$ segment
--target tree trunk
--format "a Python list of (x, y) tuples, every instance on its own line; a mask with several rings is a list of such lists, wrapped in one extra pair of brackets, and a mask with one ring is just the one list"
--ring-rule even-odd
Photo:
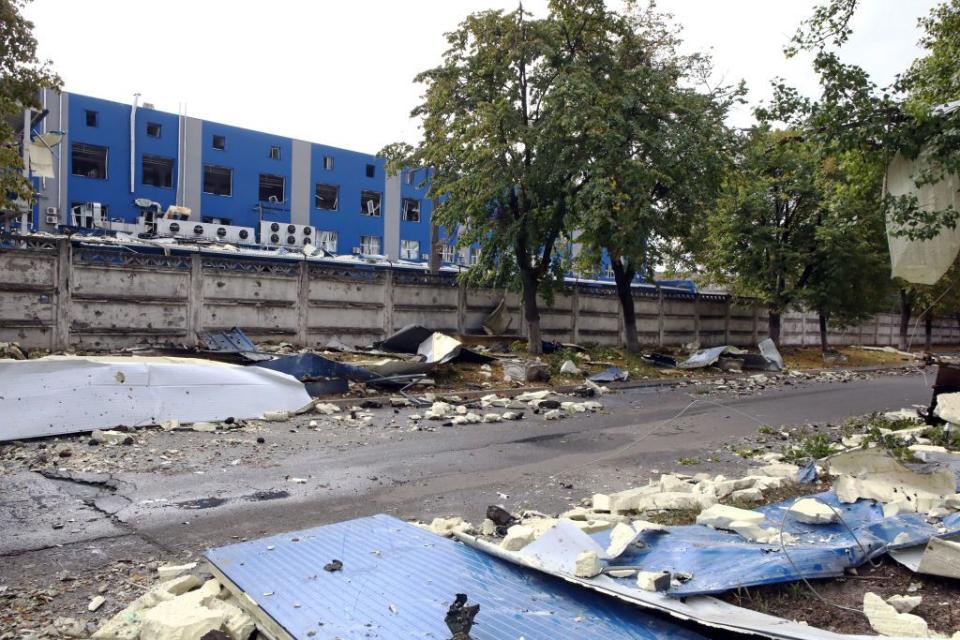
[(539, 355), (543, 353), (543, 348), (540, 324), (540, 317), (537, 300), (538, 281), (535, 273), (531, 270), (521, 270), (521, 277), (524, 317), (527, 324), (528, 334), (528, 353)]
[(431, 222), (430, 237), (430, 254), (429, 269), (431, 274), (439, 274), (442, 262), (441, 248), (442, 246), (439, 237), (439, 226)]
[(768, 309), (768, 333), (770, 338), (778, 347), (780, 346), (781, 328), (781, 314), (780, 310)]
[(624, 267), (620, 260), (611, 259), (611, 263), (614, 273), (617, 293), (621, 306), (623, 314), (626, 343), (627, 350), (632, 353), (638, 353), (640, 349), (637, 332), (635, 306), (632, 294), (632, 283), (635, 273), (633, 269)]
[(933, 311), (927, 311), (925, 319), (925, 351), (932, 352), (933, 340)]
[(900, 289), (900, 315), (899, 338), (899, 349), (905, 351), (908, 347), (908, 337), (909, 325), (912, 313), (912, 304), (909, 295), (905, 289)]
[(819, 317), (819, 326), (821, 346), (822, 352), (827, 352), (829, 348), (828, 339), (828, 315), (821, 310), (818, 315)]

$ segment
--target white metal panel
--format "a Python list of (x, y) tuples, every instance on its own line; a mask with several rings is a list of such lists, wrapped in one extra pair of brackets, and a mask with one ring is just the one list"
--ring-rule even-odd
[(52, 356), (35, 360), (0, 360), (0, 441), (80, 432), (123, 425), (130, 427), (157, 424), (173, 418), (185, 423), (233, 418), (257, 418), (266, 411), (299, 409), (311, 401), (302, 384), (291, 376), (259, 367), (246, 367), (205, 360), (184, 358), (90, 357)]

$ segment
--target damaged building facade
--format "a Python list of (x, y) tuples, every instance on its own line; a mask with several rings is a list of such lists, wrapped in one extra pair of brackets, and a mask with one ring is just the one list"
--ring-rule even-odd
[[(387, 176), (383, 159), (370, 154), (304, 141), (157, 110), (149, 103), (124, 104), (73, 93), (43, 92), (43, 112), (34, 114), (31, 137), (41, 154), (52, 133), (56, 136), (46, 159), (28, 157), (38, 196), (31, 215), (12, 224), (21, 231), (81, 231), (97, 229), (135, 233), (144, 231), (188, 239), (209, 240), (296, 249), (306, 244), (318, 245), (333, 254), (381, 254), (390, 259), (424, 262), (429, 260), (431, 209), (423, 170), (403, 170), (399, 175)], [(469, 250), (457, 255), (444, 244), (443, 261), (458, 264), (470, 260)]]

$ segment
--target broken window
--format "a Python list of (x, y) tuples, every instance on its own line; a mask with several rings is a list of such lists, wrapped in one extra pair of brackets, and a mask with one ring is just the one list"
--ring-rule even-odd
[(400, 253), (400, 258), (407, 260), (419, 260), (419, 247), (420, 249), (419, 241), (413, 240), (401, 240)]
[(204, 165), (203, 176), (203, 192), (209, 194), (225, 196), (232, 196), (232, 169), (213, 165)]
[(108, 147), (79, 143), (72, 143), (72, 175), (103, 180), (107, 179), (107, 161)]
[(221, 135), (214, 134), (212, 137), (212, 147), (217, 150), (225, 150), (225, 136)]
[(361, 236), (361, 252), (366, 255), (380, 255), (380, 236)]
[(85, 110), (84, 114), (86, 126), (91, 127), (98, 127), (98, 112), (93, 110)]
[(330, 253), (337, 253), (337, 246), (338, 234), (334, 231), (330, 231), (318, 230), (317, 243), (320, 248)]
[(108, 206), (98, 203), (93, 203), (71, 202), (71, 218), (70, 222), (74, 227), (90, 228), (103, 227), (103, 221), (107, 219), (108, 211)]
[(201, 220), (202, 222), (207, 224), (224, 225), (228, 226), (232, 224), (232, 219), (230, 219), (219, 217), (204, 216)]
[(381, 195), (379, 192), (367, 191), (361, 191), (361, 214), (364, 215), (379, 217), (381, 214)]
[(420, 222), (420, 200), (405, 198), (402, 201), (402, 220), (409, 222)]
[(317, 183), (315, 189), (315, 207), (323, 210), (334, 211), (338, 209), (339, 186)]
[(454, 263), (456, 254), (454, 245), (450, 244), (443, 244), (441, 247), (441, 261), (445, 263)]
[(369, 178), (373, 178), (375, 175), (375, 165), (371, 164), (366, 164), (365, 175)]
[(270, 174), (259, 174), (259, 201), (277, 203), (284, 201), (284, 177)]
[(281, 160), (281, 147), (277, 145), (271, 145), (268, 154), (268, 158), (275, 160)]
[(157, 138), (161, 137), (161, 124), (152, 122), (148, 122), (146, 126), (146, 136)]
[(334, 166), (334, 160), (332, 156), (323, 156), (323, 166), (324, 170), (333, 170)]
[(174, 162), (172, 158), (144, 154), (142, 158), (142, 183), (146, 185), (169, 188), (172, 187), (173, 166)]
[(471, 247), (469, 251), (469, 265), (474, 265), (478, 263), (480, 259), (481, 252), (478, 247)]
[(415, 171), (408, 171), (405, 176), (405, 181), (407, 185), (413, 185), (415, 181)]

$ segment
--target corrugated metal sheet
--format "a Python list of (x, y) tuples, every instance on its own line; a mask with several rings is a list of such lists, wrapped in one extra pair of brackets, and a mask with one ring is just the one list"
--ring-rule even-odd
[[(481, 607), (472, 635), (475, 640), (503, 640), (682, 639), (695, 640), (704, 637), (647, 613), (638, 608), (503, 561), (456, 542), (442, 538), (391, 517), (380, 515), (208, 550), (206, 557), (216, 568), (257, 602), (263, 610), (295, 639), (343, 638), (404, 640), (417, 638), (444, 639), (451, 637), (443, 620), (455, 593), (462, 592)], [(343, 561), (343, 570), (333, 573), (325, 572), (322, 567), (334, 558)]]

